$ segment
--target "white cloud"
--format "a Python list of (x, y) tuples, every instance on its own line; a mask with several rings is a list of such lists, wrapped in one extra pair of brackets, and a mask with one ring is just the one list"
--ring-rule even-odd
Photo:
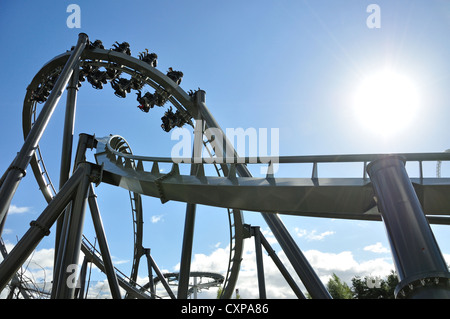
[(321, 252), (317, 250), (309, 250), (305, 252), (305, 256), (309, 261), (311, 265), (319, 271), (323, 272), (338, 271), (347, 271), (351, 269), (356, 269), (358, 266), (358, 264), (355, 260), (352, 253), (349, 251), (345, 251), (338, 253), (329, 253)]
[(158, 223), (159, 221), (163, 221), (163, 215), (154, 215), (152, 216), (151, 217), (151, 223)]
[[(223, 273), (227, 270), (229, 254), (228, 250), (229, 247), (225, 248), (218, 248), (209, 255), (201, 254), (194, 254), (194, 256), (191, 265), (191, 271), (197, 271), (212, 272)], [(175, 271), (179, 271), (180, 264), (175, 265)]]
[(112, 261), (115, 266), (123, 264), (126, 264), (130, 262), (129, 260), (122, 260), (118, 259), (114, 256), (112, 256), (112, 260), (114, 261)]
[(271, 245), (276, 244), (277, 244), (277, 240), (276, 239), (271, 231), (266, 229), (261, 229), (261, 232), (263, 235)]
[(53, 248), (51, 249), (40, 249), (35, 251), (30, 257), (29, 267), (32, 269), (48, 268), (52, 268), (53, 267), (54, 255), (54, 250)]
[[(344, 281), (351, 285), (351, 279), (356, 276), (375, 276), (386, 277), (394, 268), (390, 258), (379, 258), (363, 261), (356, 260), (354, 254), (350, 251), (344, 251), (337, 253), (332, 253), (315, 250), (310, 250), (303, 252), (306, 258), (325, 286), (334, 272)], [(245, 247), (238, 280), (236, 287), (239, 291), (242, 298), (247, 298), (254, 299), (259, 298), (257, 272), (254, 240), (251, 238), (245, 241)], [(263, 249), (263, 258), (264, 274), (267, 297), (276, 299), (297, 298), (272, 260)], [(228, 247), (226, 249), (220, 248), (213, 251), (210, 255), (202, 254), (195, 254), (192, 263), (192, 271), (210, 271), (225, 274), (229, 256)], [(306, 293), (306, 289), (301, 282), (283, 251), (279, 251), (277, 254), (292, 276), (296, 281), (303, 292)], [(199, 298), (215, 298), (217, 289), (210, 289), (199, 294)], [(179, 265), (176, 265), (175, 271), (179, 271)]]
[(389, 274), (394, 268), (393, 264), (390, 263), (390, 258), (378, 258), (360, 262), (355, 259), (353, 253), (349, 251), (345, 251), (338, 253), (326, 253), (315, 250), (310, 250), (305, 252), (306, 257), (319, 276), (322, 275), (331, 275), (335, 272), (344, 281), (349, 282), (352, 277), (356, 276), (379, 275), (381, 276)]
[(31, 208), (29, 207), (21, 207), (14, 205), (10, 205), (10, 207), (8, 213), (11, 214), (18, 214), (25, 213), (29, 212)]
[[(48, 290), (51, 286), (51, 282), (53, 275), (53, 263), (54, 249), (36, 249), (21, 267), (18, 272), (21, 276), (24, 281), (29, 285), (34, 285), (42, 289)], [(6, 249), (9, 253), (14, 247), (14, 244), (6, 241), (5, 244)], [(3, 290), (1, 298), (3, 298), (7, 290)]]
[(383, 246), (381, 242), (377, 242), (376, 244), (367, 246), (365, 247), (364, 248), (365, 251), (370, 251), (376, 253), (389, 253), (390, 251), (389, 249)]
[(319, 234), (318, 235), (317, 230), (314, 230), (310, 231), (296, 227), (294, 230), (296, 235), (301, 238), (303, 237), (307, 239), (309, 241), (323, 240), (326, 237), (334, 234), (336, 232), (332, 231), (326, 231)]
[(450, 254), (443, 254), (444, 259), (449, 266), (450, 264)]
[[(350, 285), (353, 277), (375, 276), (386, 277), (394, 268), (390, 258), (379, 258), (362, 261), (357, 260), (351, 251), (343, 251), (335, 253), (316, 250), (308, 250), (303, 252), (306, 258), (325, 286), (334, 272), (342, 280)], [(256, 260), (254, 242), (253, 238), (245, 240), (240, 272), (236, 286), (242, 298), (259, 299)], [(268, 254), (263, 248), (263, 263), (267, 297), (275, 299), (297, 298)], [(210, 254), (194, 254), (191, 266), (191, 271), (215, 272), (225, 276), (227, 270), (229, 255), (229, 247), (221, 248), (219, 243)], [(52, 277), (53, 249), (39, 249), (34, 252), (32, 260), (28, 265), (26, 275), (36, 281), (48, 281)], [(283, 251), (277, 251), (279, 257), (302, 291), (307, 292)], [(106, 293), (103, 282), (104, 275), (102, 273), (91, 286), (90, 295), (102, 296)], [(217, 298), (217, 288), (211, 288), (202, 292), (197, 296), (201, 298)], [(143, 274), (139, 276), (138, 282), (142, 284), (149, 282), (143, 267)], [(160, 296), (168, 297), (160, 283), (157, 291)], [(160, 269), (163, 273), (179, 271), (179, 263), (171, 270)], [(273, 238), (270, 233), (266, 233), (268, 242), (273, 242)], [(371, 249), (382, 250), (382, 246), (377, 243)], [(13, 245), (7, 242), (8, 252), (12, 249)], [(171, 286), (175, 294), (176, 294), (176, 286)], [(115, 261), (116, 265), (121, 263)]]

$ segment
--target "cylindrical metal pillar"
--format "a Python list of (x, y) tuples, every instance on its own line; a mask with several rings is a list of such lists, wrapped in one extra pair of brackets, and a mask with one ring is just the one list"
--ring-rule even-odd
[(81, 267), (80, 274), (78, 280), (78, 284), (75, 290), (75, 298), (78, 299), (84, 299), (85, 295), (86, 279), (87, 270), (88, 262), (88, 258), (84, 255), (83, 262)]
[(45, 235), (48, 235), (49, 230), (72, 198), (75, 191), (86, 174), (84, 166), (77, 169), (69, 180), (41, 214), (38, 219), (30, 224), (30, 228), (0, 265), (0, 291), (3, 290), (6, 285), (12, 277), (23, 264)]
[(113, 299), (121, 299), (121, 295), (119, 286), (115, 270), (112, 261), (106, 237), (104, 230), (103, 223), (100, 214), (94, 190), (92, 183), (89, 187), (89, 194), (88, 201), (95, 230), (99, 245), (100, 250), (102, 257), (103, 262), (105, 266), (105, 271), (110, 289), (111, 293)]
[(180, 266), (179, 279), (178, 290), (177, 295), (178, 299), (187, 299), (188, 294), (190, 271), (192, 252), (194, 232), (195, 222), (196, 208), (196, 204), (187, 203), (186, 212), (185, 224), (183, 237), (182, 252)]
[(57, 81), (41, 111), (35, 123), (29, 133), (20, 151), (9, 168), (5, 179), (0, 189), (0, 224), (6, 216), (6, 215), (13, 197), (21, 180), (25, 175), (25, 171), (32, 158), (45, 129), (58, 102), (67, 84), (75, 66), (78, 65), (81, 54), (89, 41), (87, 34), (80, 33), (77, 44), (65, 65)]
[[(68, 227), (73, 206), (71, 201), (66, 208), (64, 213), (58, 218), (55, 237), (55, 252), (54, 261), (53, 284), (53, 288), (51, 294), (51, 299), (56, 298), (56, 294), (59, 289), (60, 282), (59, 281), (61, 277), (60, 271), (64, 268), (62, 265), (66, 246), (67, 238)], [(85, 133), (80, 133), (79, 138), (74, 164), (76, 168), (78, 164), (85, 161), (86, 150), (93, 147), (95, 143), (95, 140), (93, 136)]]
[[(79, 66), (77, 63), (75, 66), (67, 88), (67, 95), (65, 119), (63, 133), (63, 139), (61, 157), (60, 177), (59, 184), (59, 190), (70, 177), (71, 159), (72, 155), (73, 135), (75, 122), (75, 115), (79, 76)], [(64, 213), (57, 219), (55, 234), (55, 244), (54, 265), (57, 265), (59, 253), (58, 249), (62, 234), (62, 230), (64, 226)], [(55, 270), (53, 280), (56, 284), (59, 273)], [(69, 204), (65, 211), (71, 211), (71, 205)]]
[(171, 299), (175, 299), (175, 296), (166, 280), (165, 279), (163, 275), (158, 266), (150, 254), (150, 250), (146, 248), (145, 253), (148, 261), (150, 261), (151, 266), (155, 271), (158, 277), (169, 295)]
[(405, 168), (405, 160), (399, 156), (387, 156), (374, 161), (368, 165), (367, 170), (370, 177), (377, 201), (378, 207), (382, 216), (387, 232), (395, 265), (400, 282), (396, 289), (396, 297), (417, 298), (450, 298), (450, 288), (449, 283), (450, 275), (448, 268), (439, 248)]
[(73, 142), (73, 138), (75, 122), (76, 104), (78, 88), (79, 78), (79, 64), (75, 64), (73, 72), (70, 81), (67, 87), (67, 92), (66, 109), (63, 133), (63, 138), (61, 156), (61, 165), (60, 172), (59, 189), (68, 180), (70, 176)]
[(306, 299), (306, 298), (292, 277), (287, 270), (283, 263), (280, 259), (276, 253), (272, 248), (266, 238), (260, 232), (260, 237), (261, 243), (283, 276), (293, 291), (299, 299)]
[(78, 264), (78, 260), (81, 246), (83, 225), (84, 224), (85, 210), (87, 202), (89, 189), (91, 182), (91, 164), (87, 163), (82, 163), (78, 166), (84, 168), (86, 174), (79, 184), (75, 197), (73, 201), (72, 210), (70, 213), (67, 231), (67, 235), (65, 239), (64, 247), (62, 259), (61, 268), (59, 271), (59, 278), (56, 295), (56, 298), (61, 299), (74, 299), (75, 286), (69, 282), (70, 278), (74, 275), (71, 273)]
[[(150, 259), (147, 257), (147, 264), (149, 283), (149, 288), (151, 296), (151, 299), (155, 299), (155, 290), (153, 274), (152, 265)], [(151, 256), (150, 255), (150, 249), (146, 249), (145, 252), (146, 256)]]
[(255, 244), (255, 251), (257, 267), (257, 273), (259, 292), (259, 298), (262, 299), (266, 299), (265, 279), (264, 274), (263, 258), (261, 242), (261, 237), (260, 228), (256, 226), (257, 227), (252, 227), (252, 235), (254, 236)]
[[(196, 204), (186, 203), (186, 214), (182, 248), (182, 252), (180, 264), (179, 280), (178, 291), (177, 295), (178, 299), (187, 299), (188, 295), (189, 280), (193, 243), (194, 232), (196, 212)], [(194, 140), (192, 156), (194, 158), (200, 154), (201, 154), (203, 138), (203, 120), (201, 120), (200, 111), (196, 119)], [(190, 175), (196, 175), (198, 168), (198, 164), (194, 163), (191, 166)], [(197, 105), (201, 98), (197, 94)]]

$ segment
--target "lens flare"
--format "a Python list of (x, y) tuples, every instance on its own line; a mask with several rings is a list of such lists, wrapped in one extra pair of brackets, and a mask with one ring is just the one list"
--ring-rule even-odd
[(406, 128), (412, 121), (417, 112), (419, 105), (419, 96), (416, 85), (407, 77), (389, 70), (385, 70), (366, 77), (360, 84), (356, 92), (354, 99), (354, 108), (357, 121), (363, 126), (381, 135), (389, 136)]

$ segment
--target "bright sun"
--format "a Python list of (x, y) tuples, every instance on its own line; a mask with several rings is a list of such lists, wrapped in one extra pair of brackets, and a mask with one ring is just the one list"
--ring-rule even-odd
[(408, 78), (392, 71), (388, 70), (384, 70), (371, 75), (364, 79), (360, 84), (355, 94), (354, 107), (357, 120), (364, 126), (381, 135), (386, 136), (390, 136), (394, 133), (406, 128), (416, 114), (419, 104), (419, 98), (417, 89), (412, 81)]

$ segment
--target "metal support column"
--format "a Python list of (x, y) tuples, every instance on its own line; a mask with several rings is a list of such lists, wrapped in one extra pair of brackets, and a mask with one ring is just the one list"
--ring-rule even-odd
[[(182, 248), (182, 253), (180, 265), (179, 280), (178, 291), (177, 295), (178, 299), (187, 299), (188, 295), (189, 278), (190, 274), (190, 268), (192, 253), (194, 231), (196, 210), (196, 204), (186, 203), (186, 214)], [(203, 142), (203, 131), (204, 123), (199, 113), (196, 119), (194, 132), (193, 155), (194, 158), (198, 158), (201, 153)], [(190, 174), (193, 175), (197, 174), (198, 164), (197, 163), (192, 163)], [(196, 96), (198, 105), (198, 100), (202, 97)]]
[(255, 243), (255, 249), (257, 268), (258, 285), (259, 289), (259, 298), (262, 299), (266, 299), (265, 279), (264, 276), (263, 257), (261, 243), (261, 235), (260, 228), (255, 226), (254, 226), (252, 227), (251, 228), (251, 233), (254, 237)]
[[(146, 258), (147, 260), (148, 275), (149, 281), (149, 288), (151, 296), (151, 299), (155, 299), (155, 289), (153, 275), (152, 265), (150, 260), (148, 257)], [(146, 255), (146, 256), (150, 256), (150, 249), (145, 249), (144, 252)]]
[[(59, 188), (59, 190), (70, 177), (72, 152), (74, 128), (75, 123), (76, 103), (79, 78), (79, 64), (77, 63), (74, 68), (71, 78), (67, 87), (67, 94), (65, 118), (63, 133), (63, 137), (61, 157)], [(55, 247), (59, 247), (59, 243), (63, 226), (64, 213), (57, 221), (55, 233)], [(56, 252), (54, 258), (55, 259), (54, 264), (56, 264), (57, 254)]]
[(49, 230), (67, 205), (72, 199), (75, 192), (80, 182), (85, 177), (85, 168), (80, 166), (74, 173), (67, 183), (63, 187), (40, 215), (37, 220), (30, 223), (30, 228), (24, 235), (0, 265), (0, 291), (3, 290), (6, 285), (13, 276), (23, 264), (43, 238), (49, 234)]
[[(301, 251), (277, 214), (273, 213), (261, 213), (266, 222), (276, 238), (278, 242), (288, 258), (296, 272), (299, 276), (312, 298), (325, 299), (331, 299), (331, 296), (320, 279), (314, 271)], [(217, 129), (216, 132), (221, 132), (223, 141), (227, 145), (223, 145), (222, 154), (229, 157), (234, 155), (237, 159), (238, 155), (217, 122), (209, 111), (204, 101), (205, 91), (198, 91), (197, 94), (203, 95), (203, 99), (198, 104), (202, 117), (205, 121), (208, 128), (213, 128)], [(246, 165), (242, 164), (236, 164), (236, 170), (240, 177), (252, 177), (252, 176)], [(234, 151), (234, 154), (226, 154), (226, 150), (230, 150)]]
[(308, 261), (287, 230), (277, 214), (262, 213), (263, 217), (279, 243), (296, 272), (302, 281), (304, 285), (313, 299), (332, 299), (326, 288), (311, 266)]
[(450, 276), (448, 268), (439, 248), (405, 168), (405, 160), (399, 156), (387, 156), (374, 161), (368, 165), (367, 170), (373, 185), (378, 207), (382, 216), (387, 232), (395, 265), (400, 282), (396, 289), (396, 298), (450, 298), (450, 288), (449, 284)]
[(78, 42), (63, 69), (43, 108), (28, 135), (20, 151), (13, 162), (9, 167), (6, 177), (0, 189), (0, 225), (6, 217), (10, 204), (20, 182), (26, 173), (26, 169), (31, 159), (46, 128), (52, 114), (73, 72), (74, 67), (79, 63), (81, 54), (89, 41), (87, 34), (79, 33)]
[(104, 230), (103, 223), (100, 215), (95, 193), (92, 183), (89, 187), (89, 192), (88, 201), (95, 230), (98, 241), (101, 254), (103, 262), (105, 267), (105, 271), (110, 289), (111, 293), (113, 299), (121, 299), (121, 295), (119, 287), (118, 281), (111, 257), (106, 237)]
[(60, 233), (55, 235), (57, 239), (55, 237), (55, 244), (54, 261), (53, 274), (52, 289), (50, 297), (52, 299), (56, 298), (56, 294), (57, 290), (56, 288), (59, 284), (60, 272), (62, 268), (62, 259), (64, 255), (65, 243), (67, 239), (67, 230), (70, 216), (72, 209), (72, 201), (68, 203), (68, 204), (63, 213), (59, 217), (56, 224), (57, 224), (56, 229), (58, 233), (58, 222), (62, 222)]
[[(24, 283), (21, 281), (16, 273), (13, 277), (11, 281), (11, 283), (13, 282), (17, 282), (18, 283), (18, 287), (24, 299), (30, 299), (27, 289), (24, 289)], [(7, 257), (8, 253), (5, 245), (2, 238), (0, 236), (0, 251), (3, 258), (4, 259)], [(13, 290), (14, 288), (10, 289)]]
[(183, 236), (182, 252), (180, 266), (179, 279), (178, 290), (177, 295), (178, 299), (187, 299), (188, 292), (189, 278), (191, 262), (193, 242), (196, 208), (196, 204), (187, 203), (186, 212), (185, 224)]
[(75, 298), (78, 299), (84, 299), (85, 295), (86, 279), (88, 262), (88, 258), (84, 255), (83, 261), (80, 272), (77, 286), (75, 290)]
[(61, 165), (60, 172), (59, 189), (69, 179), (71, 167), (71, 163), (73, 144), (73, 139), (75, 122), (76, 104), (78, 88), (79, 78), (79, 62), (74, 67), (74, 69), (70, 81), (67, 87), (67, 93), (66, 108), (64, 126), (63, 133), (63, 137), (61, 157)]
[(158, 277), (169, 295), (171, 299), (175, 299), (175, 296), (159, 268), (153, 258), (151, 257), (149, 249), (145, 249), (145, 253), (147, 258), (150, 262), (152, 267), (155, 271)]
[[(68, 239), (68, 227), (73, 206), (71, 201), (66, 208), (64, 213), (58, 218), (56, 230), (57, 231), (55, 241), (54, 271), (53, 272), (53, 288), (51, 292), (51, 297), (53, 300), (56, 296), (61, 276), (60, 271), (64, 268), (62, 264), (66, 246)], [(74, 162), (74, 167), (77, 167), (78, 164), (84, 162), (86, 158), (85, 156), (87, 148), (93, 148), (95, 145), (95, 141), (94, 136), (84, 133), (80, 133), (79, 137), (76, 154)], [(60, 229), (58, 223), (61, 223)]]
[(285, 279), (293, 291), (299, 299), (306, 299), (304, 295), (292, 277), (289, 273), (284, 265), (281, 261), (276, 253), (272, 248), (267, 240), (263, 235), (264, 234), (260, 233), (260, 240), (263, 247), (264, 247), (268, 254), (272, 259), (275, 264), (278, 268)]
[(66, 239), (64, 245), (61, 267), (59, 271), (59, 279), (56, 294), (56, 298), (61, 299), (74, 299), (75, 285), (69, 283), (70, 276), (72, 275), (69, 266), (74, 265), (78, 265), (78, 261), (81, 247), (82, 235), (85, 213), (89, 189), (91, 182), (91, 174), (92, 164), (86, 163), (81, 163), (78, 167), (84, 167), (86, 173), (79, 185), (75, 197), (73, 201), (72, 210), (70, 214), (69, 219)]

